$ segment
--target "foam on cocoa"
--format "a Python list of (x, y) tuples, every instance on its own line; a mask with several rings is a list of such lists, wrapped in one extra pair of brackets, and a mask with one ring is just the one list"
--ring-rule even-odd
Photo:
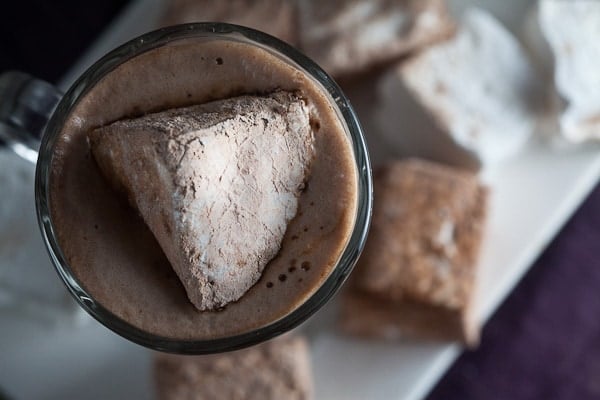
[[(186, 340), (215, 338), (245, 332), (282, 318), (305, 301), (329, 275), (341, 255), (352, 230), (356, 211), (357, 173), (350, 144), (343, 125), (329, 98), (312, 79), (265, 50), (235, 41), (199, 39), (184, 39), (146, 52), (117, 67), (84, 95), (74, 107), (55, 146), (50, 179), (50, 202), (51, 216), (58, 242), (76, 279), (97, 301), (114, 314), (141, 329), (160, 336)], [(314, 134), (315, 158), (311, 165), (311, 176), (299, 200), (297, 215), (289, 224), (279, 253), (266, 267), (260, 280), (238, 301), (230, 304), (220, 312), (200, 312), (192, 305), (163, 252), (144, 222), (131, 209), (127, 203), (116, 197), (91, 156), (87, 135), (91, 130), (124, 118), (246, 94), (269, 93), (279, 89), (299, 93), (307, 105)]]

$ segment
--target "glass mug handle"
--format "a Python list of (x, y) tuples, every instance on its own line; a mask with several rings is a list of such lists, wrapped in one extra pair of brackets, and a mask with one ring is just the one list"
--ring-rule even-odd
[(63, 95), (59, 90), (47, 82), (34, 78), (28, 74), (16, 71), (11, 71), (0, 74), (0, 141), (2, 141), (17, 154), (23, 158), (35, 164), (37, 160), (40, 143), (46, 124)]
[[(12, 200), (2, 199), (4, 207), (13, 211), (16, 217), (7, 221), (18, 221), (23, 228), (18, 251), (24, 256), (17, 260), (11, 258), (10, 253), (0, 251), (0, 311), (30, 318), (36, 322), (51, 323), (58, 321), (68, 321), (79, 323), (82, 309), (77, 307), (58, 280), (51, 265), (43, 264), (48, 261), (46, 251), (39, 235), (35, 235), (36, 227), (34, 203), (28, 185), (33, 183), (32, 169), (37, 162), (41, 140), (47, 123), (54, 111), (63, 94), (51, 84), (18, 71), (0, 72), (0, 150), (5, 146), (32, 164), (3, 164), (22, 172), (19, 179), (9, 179), (9, 190), (0, 187), (0, 195), (8, 195)], [(6, 176), (15, 171), (3, 171)], [(6, 231), (6, 225), (0, 227)], [(39, 268), (43, 266), (51, 268)]]

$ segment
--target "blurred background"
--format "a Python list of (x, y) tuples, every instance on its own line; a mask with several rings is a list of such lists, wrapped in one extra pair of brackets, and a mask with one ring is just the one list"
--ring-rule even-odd
[[(483, 328), (479, 348), (463, 352), (447, 371), (439, 370), (440, 380), (430, 389), (419, 390), (428, 399), (600, 399), (600, 198), (600, 189), (593, 183), (590, 193), (552, 240), (548, 237), (543, 250), (517, 286), (493, 314)], [(81, 314), (68, 296), (46, 257), (36, 224), (33, 207), (33, 166), (0, 149), (0, 286), (25, 270), (30, 277), (43, 265), (44, 270), (25, 291), (48, 286), (48, 292), (36, 300), (32, 294), (30, 304), (20, 298), (0, 297), (0, 398), (17, 399), (99, 398), (151, 398), (153, 394), (149, 363), (151, 352), (126, 342)], [(22, 70), (54, 84), (72, 80), (72, 68), (93, 44), (107, 34), (106, 28), (125, 29), (117, 18), (134, 5), (133, 1), (102, 0), (96, 2), (21, 0), (3, 4), (0, 8), (0, 73), (9, 70)], [(49, 318), (44, 306), (50, 304), (60, 312)], [(529, 8), (522, 2), (515, 2), (518, 14)], [(410, 393), (397, 393), (399, 399), (409, 398), (412, 388)], [(370, 360), (369, 368), (377, 369), (377, 360)], [(58, 344), (49, 349), (44, 340)], [(387, 371), (388, 379), (393, 379), (393, 372)]]

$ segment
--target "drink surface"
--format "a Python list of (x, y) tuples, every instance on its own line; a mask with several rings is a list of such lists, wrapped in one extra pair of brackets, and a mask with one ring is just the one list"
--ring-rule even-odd
[[(295, 309), (314, 293), (335, 267), (353, 229), (357, 203), (357, 173), (350, 141), (332, 101), (318, 85), (304, 73), (263, 49), (233, 40), (196, 38), (180, 40), (151, 50), (125, 62), (108, 74), (82, 97), (72, 110), (57, 141), (52, 159), (50, 182), (50, 211), (58, 242), (75, 277), (93, 298), (114, 314), (141, 330), (171, 339), (192, 340), (213, 339), (247, 332), (280, 319)], [(123, 118), (245, 94), (268, 93), (278, 89), (299, 92), (308, 104), (315, 137), (315, 157), (308, 182), (299, 200), (298, 214), (289, 224), (279, 253), (267, 266), (260, 280), (239, 300), (218, 311), (200, 312), (190, 303), (183, 288), (155, 239), (140, 217), (111, 188), (100, 172), (90, 152), (87, 135), (90, 130)]]

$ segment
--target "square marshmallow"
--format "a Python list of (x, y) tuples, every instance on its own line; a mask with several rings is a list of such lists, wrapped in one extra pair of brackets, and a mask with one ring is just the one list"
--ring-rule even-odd
[(540, 86), (537, 76), (520, 44), (492, 15), (480, 9), (470, 9), (464, 14), (458, 33), (448, 41), (432, 46), (390, 70), (379, 84), (381, 106), (378, 114), (380, 133), (389, 145), (397, 148), (400, 155), (419, 156), (475, 169), (484, 164), (493, 163), (517, 151), (527, 140), (535, 128)]
[(454, 31), (454, 25), (447, 11), (443, 0), (335, 0), (329, 1), (307, 0), (299, 3), (300, 13), (300, 36), (302, 50), (329, 73), (335, 76), (346, 75), (366, 70), (378, 64), (393, 60), (429, 44), (449, 36)]
[(388, 163), (376, 172), (374, 184), (375, 198), (372, 226), (366, 246), (353, 275), (353, 281), (343, 303), (342, 327), (348, 332), (361, 335), (388, 337), (404, 333), (421, 337), (431, 337), (460, 340), (473, 344), (477, 337), (477, 327), (470, 314), (478, 256), (485, 222), (487, 191), (479, 182), (477, 176), (471, 172), (416, 159)]
[(168, 5), (160, 25), (171, 25), (195, 22), (215, 21), (242, 25), (265, 32), (294, 45), (298, 42), (297, 11), (295, 2), (287, 0), (167, 0)]
[(600, 58), (600, 2), (596, 1), (570, 0), (541, 0), (538, 6), (538, 21), (541, 32), (547, 41), (554, 57), (554, 83), (557, 91), (567, 104), (566, 109), (562, 110), (559, 120), (562, 135), (571, 142), (580, 142), (591, 139), (600, 140), (600, 68), (597, 63)]
[(227, 353), (201, 356), (186, 356), (167, 354), (157, 354), (154, 363), (154, 373), (159, 400), (192, 399), (215, 399), (274, 400), (279, 399), (304, 400), (313, 399), (312, 379), (307, 342), (303, 337), (287, 335), (262, 344), (245, 349)]

